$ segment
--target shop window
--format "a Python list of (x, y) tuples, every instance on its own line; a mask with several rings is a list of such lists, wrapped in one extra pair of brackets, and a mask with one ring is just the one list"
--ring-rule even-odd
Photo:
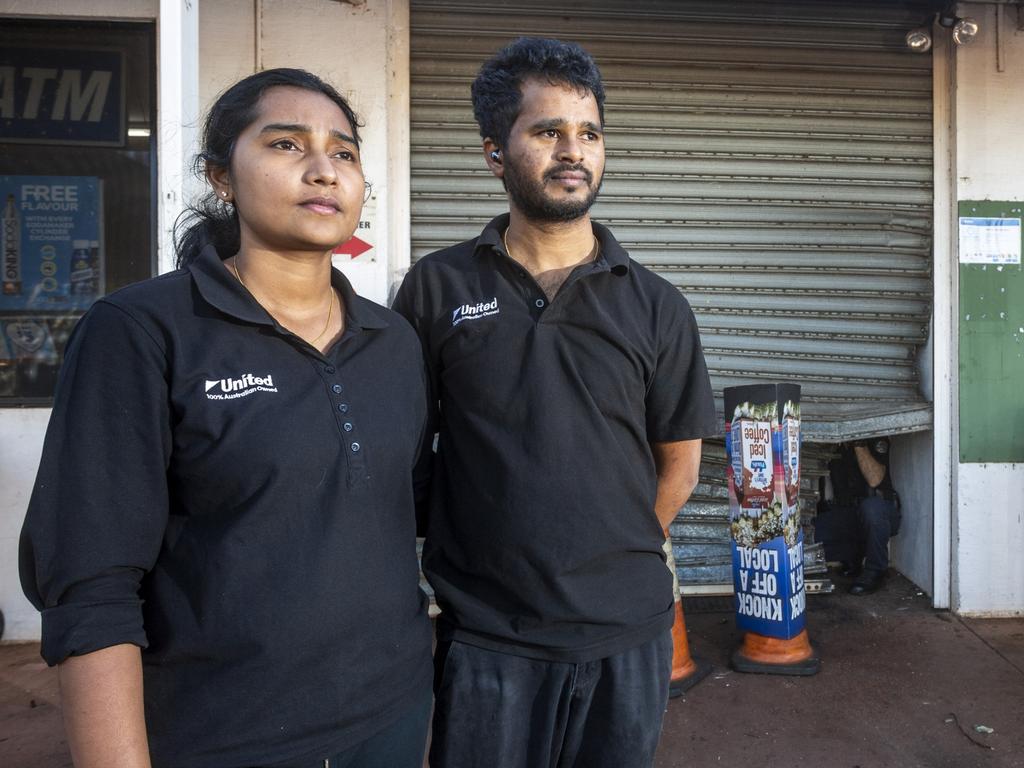
[(155, 265), (156, 180), (155, 49), (153, 24), (4, 20), (0, 27), (0, 213), (0, 406), (49, 405), (66, 344), (75, 323), (95, 300), (125, 285), (152, 276)]

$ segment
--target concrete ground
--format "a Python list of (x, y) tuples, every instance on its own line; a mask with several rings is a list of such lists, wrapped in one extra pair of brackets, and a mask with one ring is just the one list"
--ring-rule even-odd
[(821, 671), (813, 677), (736, 674), (728, 668), (728, 658), (742, 640), (729, 607), (712, 605), (707, 613), (699, 600), (684, 602), (692, 654), (713, 662), (714, 672), (679, 699), (669, 702), (656, 768), (731, 766), (766, 768), (804, 766), (819, 768), (1018, 768), (1024, 766), (1024, 619), (965, 619), (930, 608), (930, 600), (906, 579), (895, 575), (880, 593), (855, 598), (844, 591), (844, 579), (836, 576), (837, 592), (808, 597), (808, 627), (811, 640), (821, 659)]
[[(929, 608), (929, 600), (907, 581), (896, 575), (882, 592), (858, 599), (843, 592), (809, 597), (808, 623), (811, 639), (821, 658), (821, 673), (809, 678), (738, 674), (728, 669), (728, 657), (741, 640), (727, 600), (708, 598), (685, 602), (692, 653), (713, 662), (714, 673), (668, 706), (656, 768), (704, 768), (712, 766), (764, 768), (807, 766), (817, 768), (1024, 768), (1024, 619), (984, 620), (964, 619)], [(37, 645), (0, 645), (0, 765), (4, 768), (63, 768), (71, 766), (62, 732), (56, 675), (39, 660)]]

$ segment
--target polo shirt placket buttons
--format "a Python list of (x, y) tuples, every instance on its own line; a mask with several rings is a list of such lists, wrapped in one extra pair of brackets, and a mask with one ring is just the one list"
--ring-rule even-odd
[(543, 297), (536, 297), (533, 302), (534, 308), (532, 315), (539, 331), (544, 322), (545, 313), (548, 303)]
[[(360, 478), (365, 474), (365, 464), (362, 452), (363, 448), (360, 442), (353, 440), (347, 444), (351, 477)], [(340, 425), (345, 435), (351, 435), (354, 430), (354, 425), (351, 421), (347, 420)], [(333, 394), (341, 396), (344, 391), (344, 386), (338, 382), (331, 384), (330, 389)], [(347, 402), (339, 402), (336, 407), (339, 414), (347, 414), (351, 408)], [(332, 374), (336, 372), (335, 366), (326, 366), (324, 369), (326, 374)]]
[[(354, 441), (347, 445), (351, 454), (359, 454), (362, 449), (361, 443)], [(330, 387), (332, 393), (339, 395), (343, 394), (344, 389), (343, 385), (339, 383), (333, 383)], [(337, 403), (337, 411), (342, 414), (347, 414), (349, 411), (349, 404), (345, 402)], [(346, 421), (342, 423), (342, 428), (345, 433), (351, 433), (354, 429), (354, 424), (350, 421)], [(324, 367), (324, 372), (329, 375), (336, 373), (336, 367), (329, 365)]]
[[(354, 455), (359, 454), (362, 449), (361, 444), (357, 441), (353, 441), (348, 445), (350, 452)], [(347, 434), (351, 434), (354, 429), (354, 424), (350, 421), (344, 421), (341, 426), (343, 431)], [(349, 412), (349, 405), (346, 403), (341, 403), (336, 407), (340, 413), (345, 414)], [(337, 393), (340, 389), (340, 385), (335, 385), (331, 389)]]

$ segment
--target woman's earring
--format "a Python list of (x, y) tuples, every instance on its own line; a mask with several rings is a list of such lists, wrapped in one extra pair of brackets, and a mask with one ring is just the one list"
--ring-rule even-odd
[(365, 204), (370, 198), (372, 194), (372, 184), (368, 181), (364, 181), (364, 194), (363, 203)]

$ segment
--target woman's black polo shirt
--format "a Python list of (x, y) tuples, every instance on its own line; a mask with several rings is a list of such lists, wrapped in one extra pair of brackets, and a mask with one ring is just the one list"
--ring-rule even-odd
[(671, 626), (673, 611), (672, 577), (664, 562), (662, 529), (655, 515), (656, 473), (649, 443), (701, 438), (718, 432), (710, 385), (693, 313), (682, 295), (666, 281), (632, 261), (606, 228), (593, 225), (600, 244), (600, 259), (573, 272), (550, 305), (534, 280), (505, 253), (500, 237), (508, 223), (507, 214), (492, 221), (478, 238), (422, 258), (408, 273), (394, 304), (420, 335), (440, 412), (439, 435), (423, 564), (442, 610), (441, 636), (499, 650), (553, 660), (582, 661), (610, 655), (642, 643)]
[(276, 324), (227, 271), (211, 247), (189, 268), (131, 286), (97, 302), (77, 325), (66, 354), (22, 540), (21, 573), (26, 594), (43, 612), (43, 655), (50, 664), (118, 643), (135, 643), (143, 650), (147, 727), (155, 766), (249, 766), (318, 759), (351, 746), (384, 727), (430, 688), (430, 627), (418, 582), (411, 469), (423, 440), (427, 404), (421, 352), (415, 335), (401, 317), (356, 295), (338, 271), (332, 279), (346, 306), (347, 331), (324, 355)]

